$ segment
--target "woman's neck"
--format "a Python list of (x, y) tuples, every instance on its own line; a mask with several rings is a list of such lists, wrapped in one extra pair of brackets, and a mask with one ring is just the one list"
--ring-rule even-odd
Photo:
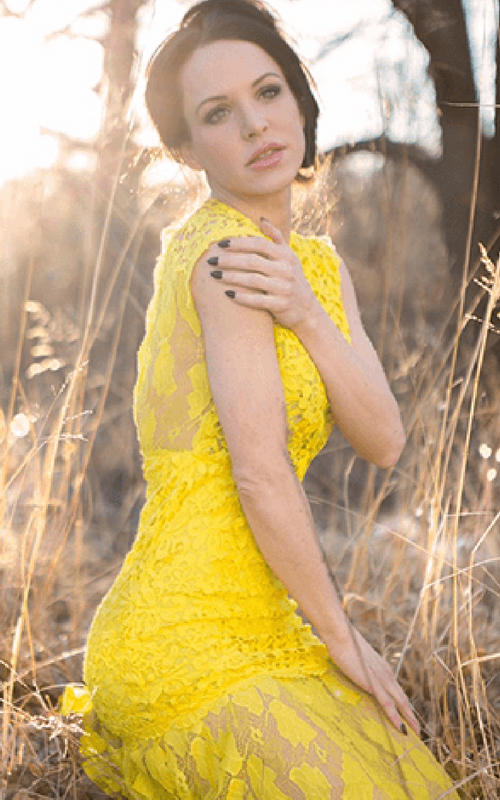
[(280, 230), (286, 241), (290, 239), (291, 227), (291, 187), (287, 187), (279, 196), (275, 195), (252, 196), (248, 197), (235, 196), (218, 187), (211, 187), (211, 196), (223, 203), (235, 209), (249, 218), (259, 227), (261, 218), (264, 217)]

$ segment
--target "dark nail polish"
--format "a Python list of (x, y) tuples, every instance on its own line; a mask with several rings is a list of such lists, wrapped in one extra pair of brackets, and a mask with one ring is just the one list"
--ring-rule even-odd
[(230, 239), (225, 239), (218, 242), (218, 246), (222, 248), (228, 248), (230, 245)]
[(210, 274), (213, 278), (217, 279), (221, 279), (222, 277), (222, 271), (220, 270), (213, 270), (215, 271), (211, 271)]
[(225, 293), (230, 299), (234, 299), (236, 295), (235, 291), (231, 290), (226, 290)]
[(217, 266), (218, 264), (218, 257), (211, 257), (207, 259), (207, 263), (211, 266)]
[(400, 728), (402, 733), (406, 736), (408, 735), (407, 727), (406, 726), (404, 722), (402, 723)]

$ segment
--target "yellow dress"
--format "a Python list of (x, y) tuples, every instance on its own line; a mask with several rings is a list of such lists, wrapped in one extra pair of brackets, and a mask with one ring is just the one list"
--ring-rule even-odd
[[(415, 735), (402, 736), (389, 725), (374, 702), (334, 668), (323, 645), (296, 612), (296, 605), (263, 559), (244, 516), (233, 481), (229, 455), (210, 390), (201, 328), (189, 290), (193, 265), (214, 241), (233, 236), (262, 235), (248, 218), (211, 198), (179, 230), (165, 233), (163, 253), (155, 271), (155, 293), (148, 310), (146, 332), (138, 357), (139, 372), (135, 392), (135, 414), (148, 489), (137, 538), (114, 584), (97, 611), (89, 636), (84, 675), (86, 685), (83, 748), (88, 775), (110, 793), (136, 800), (238, 800), (415, 799), (439, 798), (451, 786), (446, 774)], [(300, 480), (327, 439), (332, 426), (324, 385), (306, 351), (292, 332), (275, 324), (276, 349), (286, 397), (290, 455)], [(350, 334), (340, 295), (339, 261), (328, 241), (291, 234), (291, 244), (316, 295), (346, 337)]]

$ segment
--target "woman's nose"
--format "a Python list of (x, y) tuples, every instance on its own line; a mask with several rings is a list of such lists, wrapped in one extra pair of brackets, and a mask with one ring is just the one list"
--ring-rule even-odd
[(268, 123), (265, 115), (261, 109), (249, 108), (242, 111), (241, 116), (241, 124), (242, 134), (245, 139), (251, 139), (261, 134), (266, 131), (268, 127)]

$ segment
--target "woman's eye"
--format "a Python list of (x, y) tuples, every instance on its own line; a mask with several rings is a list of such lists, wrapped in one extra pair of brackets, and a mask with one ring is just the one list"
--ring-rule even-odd
[(225, 116), (228, 111), (228, 109), (224, 107), (216, 107), (208, 112), (205, 117), (205, 121), (209, 124), (215, 124), (221, 120)]
[(263, 87), (260, 92), (260, 96), (266, 99), (271, 99), (278, 96), (282, 92), (282, 87), (279, 85), (268, 85), (270, 86)]

